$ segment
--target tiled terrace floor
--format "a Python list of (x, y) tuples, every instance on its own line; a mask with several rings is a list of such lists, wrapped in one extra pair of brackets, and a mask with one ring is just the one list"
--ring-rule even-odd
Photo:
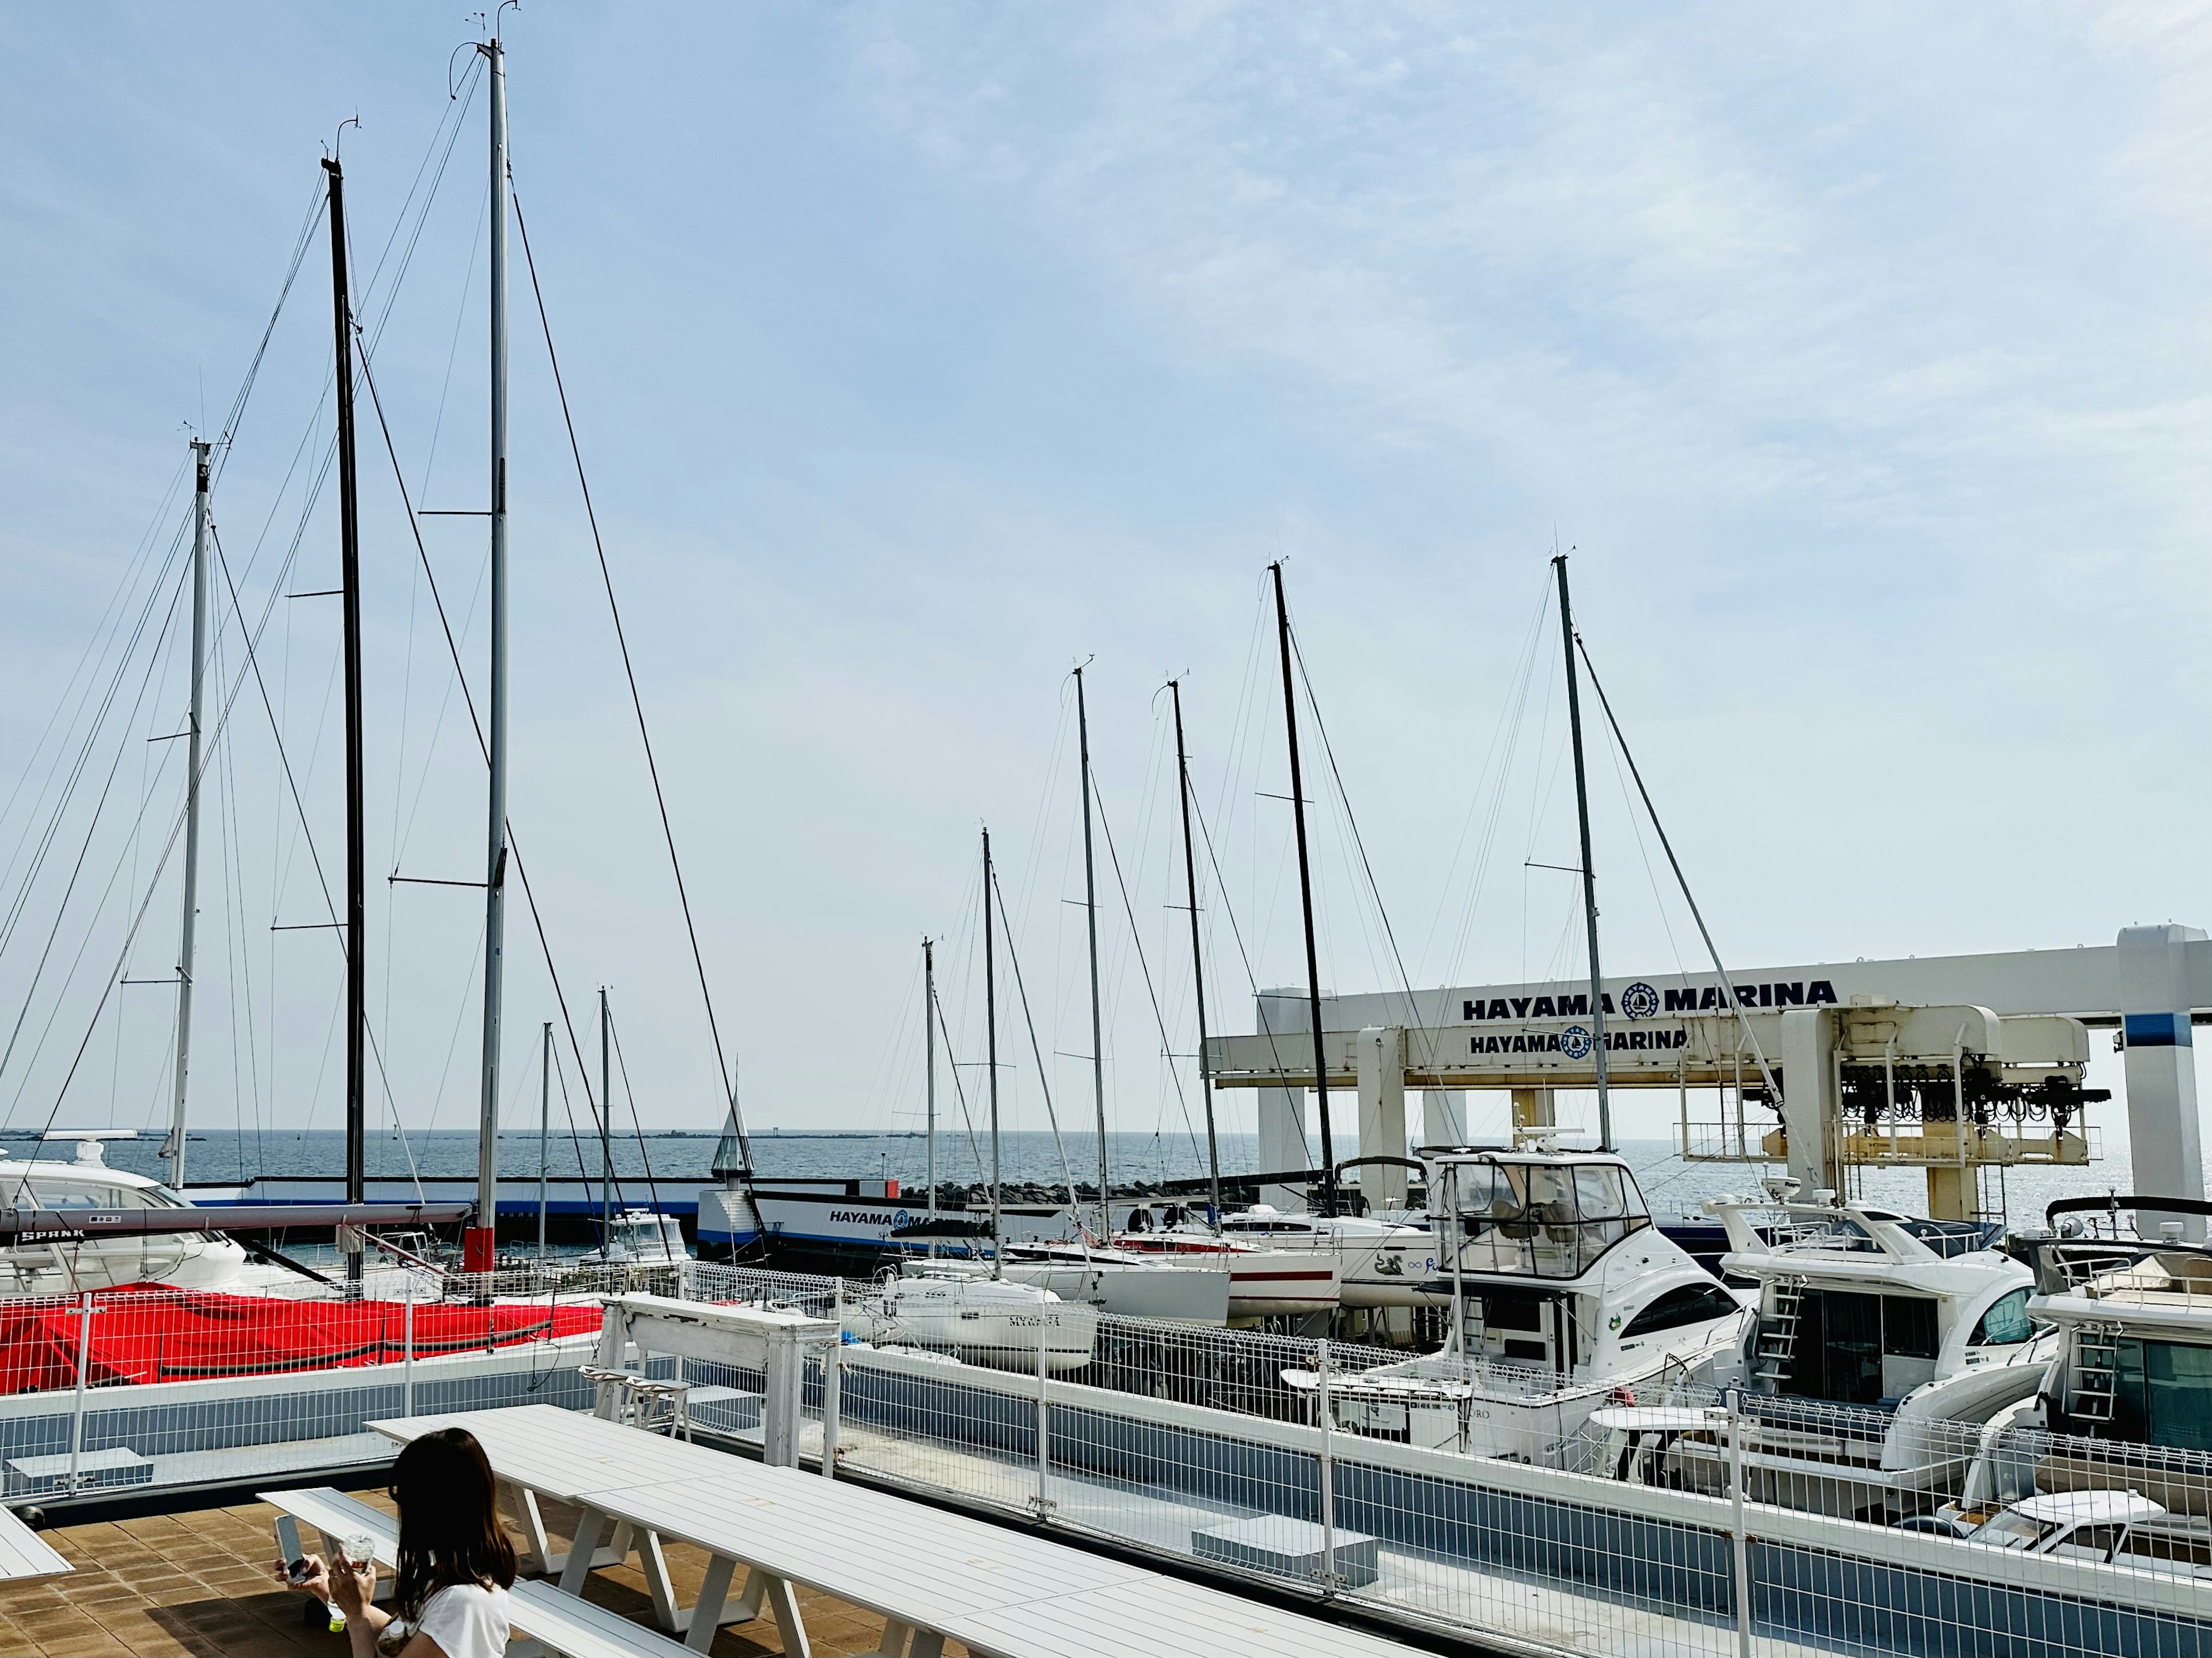
[[(0, 1653), (12, 1658), (100, 1658), (106, 1655), (206, 1655), (212, 1658), (344, 1658), (347, 1639), (302, 1622), (301, 1598), (272, 1585), (268, 1569), (276, 1554), (271, 1508), (255, 1504), (58, 1528), (45, 1535), (78, 1570), (70, 1576), (0, 1585)], [(799, 1598), (813, 1649), (824, 1656), (872, 1653), (881, 1643), (883, 1620), (834, 1600), (802, 1592)], [(645, 1623), (651, 1614), (642, 1579), (631, 1567), (592, 1574), (591, 1599)], [(781, 1651), (772, 1619), (720, 1631), (711, 1650), (727, 1658)], [(670, 1546), (666, 1559), (685, 1601), (695, 1594), (707, 1558), (688, 1546)], [(548, 1527), (562, 1531), (568, 1516), (549, 1504)], [(387, 1508), (380, 1493), (361, 1495)]]

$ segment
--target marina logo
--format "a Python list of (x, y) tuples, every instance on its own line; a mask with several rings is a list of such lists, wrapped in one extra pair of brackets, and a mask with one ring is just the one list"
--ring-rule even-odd
[[(1462, 1022), (1520, 1021), (1591, 1017), (1590, 999), (1587, 991), (1507, 998), (1462, 999)], [(1713, 985), (1660, 990), (1640, 980), (1622, 991), (1622, 1009), (1632, 1020), (1655, 1017), (1659, 1013), (1729, 1011), (1731, 1007), (1728, 991)], [(1734, 1005), (1747, 1008), (1833, 1005), (1839, 1000), (1831, 981), (1817, 980), (1741, 984), (1732, 987)], [(1616, 1012), (1613, 996), (1607, 993), (1601, 998), (1604, 1014)]]
[(909, 1225), (909, 1216), (908, 1212), (902, 1208), (896, 1212), (891, 1224), (894, 1230), (902, 1229)]
[(1560, 1033), (1559, 1049), (1565, 1058), (1578, 1060), (1588, 1057), (1592, 1051), (1593, 1043), (1590, 1031), (1581, 1024), (1569, 1026)]

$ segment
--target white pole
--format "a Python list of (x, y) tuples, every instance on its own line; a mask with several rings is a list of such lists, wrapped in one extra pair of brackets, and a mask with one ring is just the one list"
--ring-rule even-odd
[(415, 1357), (415, 1284), (410, 1280), (406, 1284), (404, 1307), (404, 1415), (411, 1418), (415, 1413), (415, 1382), (413, 1370)]
[(543, 1050), (541, 1064), (541, 1116), (539, 1145), (538, 1254), (542, 1267), (547, 1254), (548, 1176), (548, 1156), (550, 1139), (550, 1070), (554, 1056), (551, 1021), (545, 1021), (543, 1029)]
[(173, 1116), (169, 1138), (160, 1154), (168, 1163), (168, 1183), (181, 1194), (185, 1182), (187, 1078), (192, 1014), (203, 738), (203, 693), (206, 650), (207, 557), (211, 445), (194, 439), (196, 486), (194, 509), (192, 635), (187, 731), (186, 807), (183, 873), (183, 905), (177, 975), (176, 1041), (173, 1088)]
[(503, 982), (504, 878), (507, 853), (505, 809), (507, 752), (507, 387), (506, 295), (508, 203), (506, 103), (502, 46), (495, 32), (484, 49), (489, 60), (490, 149), (490, 483), (488, 851), (477, 1216), (465, 1240), (465, 1270), (487, 1272), (494, 1267), (497, 1169), (497, 1110)]
[(82, 1442), (88, 1362), (90, 1321), (94, 1309), (92, 1292), (81, 1292), (79, 1310), (80, 1327), (76, 1356), (76, 1380), (72, 1421), (68, 1485), (72, 1494), (78, 1489), (79, 1467)]
[(1036, 1436), (1039, 1481), (1036, 1504), (1040, 1518), (1048, 1516), (1051, 1507), (1048, 1492), (1050, 1456), (1048, 1406), (1047, 1394), (1047, 1327), (1044, 1302), (1038, 1303), (1037, 1388)]
[(1745, 1474), (1742, 1448), (1743, 1421), (1739, 1388), (1729, 1390), (1728, 1424), (1729, 1436), (1733, 1519), (1732, 1541), (1738, 1658), (1751, 1658), (1753, 1621), (1745, 1515)]
[(1320, 1419), (1320, 1447), (1319, 1472), (1321, 1524), (1323, 1536), (1323, 1583), (1325, 1589), (1334, 1589), (1337, 1582), (1334, 1517), (1334, 1479), (1330, 1390), (1330, 1344), (1325, 1337), (1317, 1343), (1316, 1392)]

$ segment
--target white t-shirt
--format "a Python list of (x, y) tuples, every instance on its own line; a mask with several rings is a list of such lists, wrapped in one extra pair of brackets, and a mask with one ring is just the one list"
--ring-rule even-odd
[(413, 1630), (398, 1643), (403, 1646), (417, 1633), (428, 1636), (447, 1658), (501, 1658), (509, 1640), (509, 1594), (505, 1588), (465, 1584), (446, 1587), (431, 1595)]

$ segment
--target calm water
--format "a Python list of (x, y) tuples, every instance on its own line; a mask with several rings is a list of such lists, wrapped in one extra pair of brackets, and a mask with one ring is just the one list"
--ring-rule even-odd
[[(780, 1133), (753, 1137), (756, 1167), (763, 1175), (896, 1179), (917, 1187), (925, 1181), (926, 1143), (918, 1134), (805, 1134)], [(187, 1173), (194, 1184), (268, 1175), (337, 1175), (343, 1171), (343, 1135), (334, 1130), (245, 1134), (212, 1129), (191, 1138)], [(1667, 1141), (1629, 1141), (1621, 1147), (1659, 1218), (1693, 1214), (1704, 1197), (1753, 1187), (1761, 1169), (1741, 1165), (1684, 1163)], [(706, 1183), (716, 1137), (709, 1133), (617, 1139), (611, 1147), (616, 1174), (626, 1182)], [(474, 1171), (476, 1139), (473, 1132), (442, 1131), (397, 1137), (387, 1131), (368, 1143), (371, 1176), (404, 1178), (412, 1170), (426, 1176), (470, 1176)], [(2043, 1206), (2055, 1198), (2130, 1189), (2125, 1148), (2085, 1169), (2011, 1170), (2007, 1180), (2007, 1207), (2016, 1222), (2040, 1221)], [(1002, 1136), (1000, 1164), (1006, 1181), (1056, 1183), (1063, 1179), (1062, 1151), (1079, 1182), (1097, 1165), (1094, 1135), (1063, 1135), (1059, 1149), (1049, 1133), (1020, 1132)], [(1131, 1133), (1108, 1135), (1109, 1166), (1116, 1182), (1202, 1176), (1201, 1148), (1188, 1139)], [(1926, 1209), (1924, 1178), (1918, 1170), (1869, 1170), (1863, 1188), (1866, 1197), (1917, 1214)], [(546, 1148), (550, 1175), (595, 1177), (599, 1174), (599, 1145), (559, 1135)], [(964, 1133), (939, 1138), (939, 1176), (946, 1181), (979, 1179), (977, 1151), (988, 1158), (988, 1141), (972, 1149)], [(501, 1169), (510, 1176), (531, 1178), (538, 1172), (538, 1141), (535, 1133), (507, 1133), (501, 1139)], [(107, 1144), (107, 1160), (119, 1168), (160, 1176), (157, 1136)], [(1232, 1175), (1257, 1169), (1256, 1135), (1225, 1133), (1219, 1138), (1223, 1169)], [(27, 1143), (14, 1137), (4, 1142), (12, 1155), (22, 1155)], [(57, 1145), (48, 1155), (67, 1157), (69, 1149)]]

